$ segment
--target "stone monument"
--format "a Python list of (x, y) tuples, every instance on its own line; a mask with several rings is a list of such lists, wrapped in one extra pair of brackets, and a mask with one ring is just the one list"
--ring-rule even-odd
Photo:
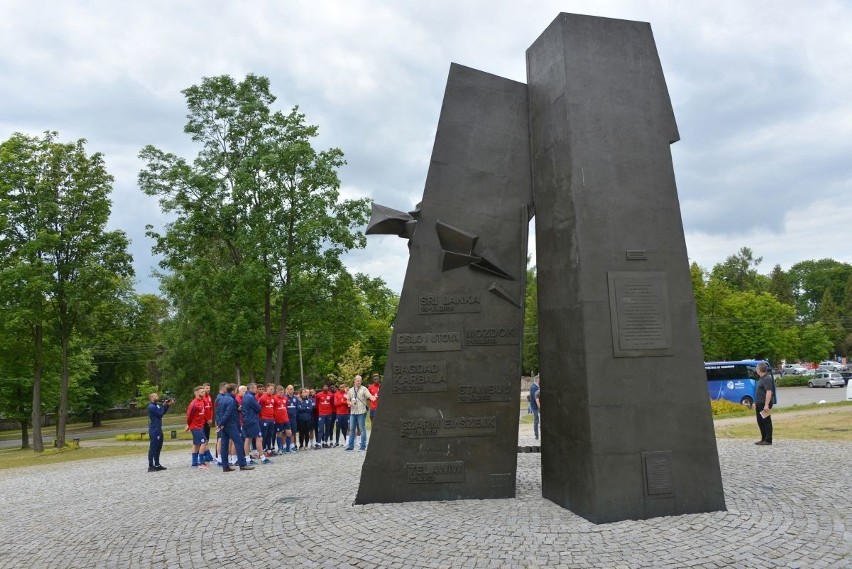
[(561, 13), (527, 51), (527, 60), (536, 219), (542, 415), (542, 495), (595, 523), (720, 510), (725, 508), (715, 436), (707, 395), (702, 350), (670, 151), (679, 134), (649, 24)]
[(545, 497), (596, 523), (725, 509), (720, 470), (705, 383), (702, 352), (669, 146), (679, 135), (649, 24), (561, 13), (527, 51), (528, 86), (457, 65), (451, 67), (422, 203), (410, 213), (375, 205), (368, 231), (409, 238), (410, 254), (378, 409), (355, 503), (514, 497), (528, 219), (536, 211), (540, 361), (542, 382), (542, 488)]
[(410, 254), (376, 416), (356, 498), (356, 503), (515, 497), (521, 368), (520, 364), (529, 218), (533, 215), (526, 85), (455, 64), (451, 65), (421, 206), (410, 214), (375, 205), (367, 234), (384, 233), (409, 238)]

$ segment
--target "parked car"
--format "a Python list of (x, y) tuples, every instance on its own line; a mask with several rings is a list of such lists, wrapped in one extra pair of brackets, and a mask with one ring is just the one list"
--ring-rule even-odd
[(829, 388), (836, 387), (843, 387), (846, 383), (840, 373), (819, 370), (808, 382), (808, 387), (825, 387)]
[(840, 373), (840, 374), (843, 378), (846, 385), (848, 386), (849, 380), (851, 376), (852, 378), (852, 371), (843, 371), (838, 373)]
[(781, 376), (790, 375), (803, 375), (807, 372), (807, 368), (799, 364), (784, 364), (781, 369)]
[(833, 361), (821, 361), (818, 366), (818, 368), (830, 371), (839, 371), (842, 365), (837, 362)]

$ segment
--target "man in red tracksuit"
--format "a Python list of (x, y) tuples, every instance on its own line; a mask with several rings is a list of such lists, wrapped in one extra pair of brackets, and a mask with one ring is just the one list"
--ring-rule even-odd
[(274, 392), (275, 388), (274, 384), (270, 383), (266, 385), (266, 391), (257, 398), (261, 408), (259, 416), (261, 429), (263, 438), (263, 452), (268, 456), (274, 455), (275, 421), (275, 403)]
[(205, 438), (208, 442), (208, 448), (205, 454), (205, 462), (213, 462), (213, 457), (209, 449), (209, 444), (211, 427), (213, 423), (213, 401), (210, 393), (211, 389), (209, 383), (204, 383), (203, 386), (205, 390), (203, 401), (204, 401), (205, 411), (205, 424), (203, 428)]
[(204, 386), (199, 386), (194, 389), (195, 397), (188, 406), (186, 415), (187, 423), (184, 431), (191, 431), (193, 437), (192, 467), (195, 468), (207, 468), (205, 461), (205, 454), (207, 450), (207, 440), (204, 434), (203, 428), (206, 422), (206, 413), (203, 399), (205, 391)]
[(322, 448), (328, 448), (331, 437), (333, 425), (332, 424), (332, 415), (334, 411), (334, 396), (330, 391), (328, 382), (323, 384), (323, 389), (316, 394), (316, 401), (318, 416), (318, 438), (317, 443), (321, 443)]
[(336, 417), (335, 442), (334, 447), (338, 447), (340, 443), (340, 435), (343, 434), (344, 445), (348, 434), (349, 418), (349, 404), (346, 398), (346, 385), (341, 383), (338, 389), (334, 394), (334, 402), (336, 413)]
[(378, 403), (378, 398), (380, 390), (380, 377), (378, 373), (374, 373), (372, 376), (372, 382), (370, 386), (368, 386), (368, 390), (372, 396), (375, 396), (375, 399), (371, 399), (369, 413), (371, 424), (371, 428), (372, 428), (374, 421)]

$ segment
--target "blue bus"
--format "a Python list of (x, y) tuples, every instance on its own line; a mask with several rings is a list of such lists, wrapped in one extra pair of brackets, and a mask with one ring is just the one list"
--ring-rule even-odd
[(755, 399), (756, 381), (758, 377), (756, 370), (757, 364), (764, 360), (741, 360), (735, 361), (705, 362), (705, 368), (708, 384), (708, 391), (711, 399), (723, 399), (744, 405), (751, 409)]

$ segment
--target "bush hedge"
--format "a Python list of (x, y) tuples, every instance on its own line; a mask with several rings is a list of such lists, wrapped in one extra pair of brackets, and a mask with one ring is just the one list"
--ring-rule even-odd
[(751, 411), (747, 407), (724, 399), (711, 399), (710, 401), (712, 414), (714, 417), (723, 415), (730, 416), (743, 416), (750, 415)]
[(788, 375), (781, 377), (775, 377), (776, 386), (781, 387), (807, 386), (809, 380), (813, 378), (813, 375)]

